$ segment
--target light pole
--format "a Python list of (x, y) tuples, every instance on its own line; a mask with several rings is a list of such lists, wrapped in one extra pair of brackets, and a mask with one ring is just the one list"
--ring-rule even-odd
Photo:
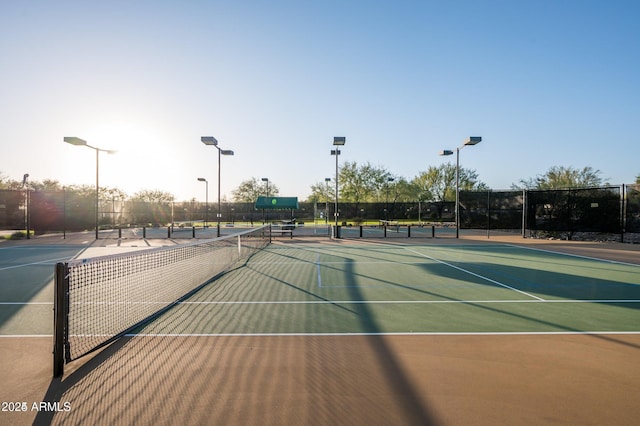
[[(482, 138), (479, 136), (472, 136), (465, 140), (462, 146), (456, 148), (456, 191), (455, 212), (456, 234), (456, 238), (459, 238), (459, 228), (460, 224), (459, 213), (459, 154), (460, 150), (466, 146), (472, 146), (477, 144), (481, 142)], [(450, 150), (444, 150), (439, 153), (444, 156), (451, 155), (454, 153)]]
[[(335, 227), (336, 237), (339, 238), (338, 229), (338, 218), (339, 214), (338, 209), (339, 194), (338, 185), (338, 176), (339, 172), (338, 167), (338, 158), (341, 152), (338, 148), (334, 149), (336, 150), (331, 150), (331, 155), (335, 155), (336, 160), (335, 167), (335, 209), (334, 213), (335, 219)], [(334, 137), (333, 144), (335, 147), (344, 146), (346, 142), (346, 137)]]
[(28, 177), (29, 179), (29, 174), (27, 173), (23, 175), (23, 186), (25, 189), (25, 220), (26, 238), (30, 240), (30, 191)]
[(233, 156), (235, 151), (229, 150), (223, 150), (218, 146), (218, 142), (216, 138), (212, 136), (202, 136), (201, 141), (206, 145), (210, 145), (215, 146), (218, 150), (218, 201), (217, 224), (217, 236), (220, 237), (221, 203), (220, 198), (221, 188), (221, 155), (226, 155)]
[[(262, 181), (266, 183), (266, 196), (268, 199), (269, 195), (269, 179), (267, 178), (261, 178), (261, 182)], [(263, 211), (262, 217), (263, 215), (263, 226), (266, 222), (265, 210), (263, 207), (262, 211)]]
[(198, 181), (205, 182), (206, 190), (206, 197), (205, 195), (206, 200), (205, 205), (206, 203), (205, 212), (205, 225), (204, 223), (205, 230), (208, 226), (208, 180), (204, 178), (197, 178)]
[(328, 210), (329, 196), (329, 183), (331, 179), (332, 178), (325, 178), (325, 182), (326, 190), (325, 189), (326, 194), (325, 213), (325, 224), (328, 224), (328, 214), (329, 208)]
[(112, 154), (116, 152), (115, 150), (109, 150), (103, 149), (89, 145), (86, 141), (77, 137), (64, 137), (63, 140), (68, 143), (72, 145), (79, 146), (85, 146), (89, 148), (94, 149), (96, 153), (96, 186), (95, 209), (95, 239), (98, 240), (99, 222), (99, 152), (105, 152), (108, 154)]

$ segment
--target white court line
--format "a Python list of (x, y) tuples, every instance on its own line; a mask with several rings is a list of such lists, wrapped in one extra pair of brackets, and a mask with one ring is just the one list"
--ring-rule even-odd
[[(156, 333), (140, 334), (130, 333), (123, 335), (127, 337), (232, 337), (320, 337), (324, 336), (331, 337), (374, 336), (523, 336), (532, 335), (536, 336), (541, 335), (639, 335), (640, 331), (560, 331), (556, 332), (390, 332), (368, 333), (347, 332), (343, 333), (191, 333), (187, 334), (175, 333)], [(0, 338), (51, 338), (53, 334), (43, 334), (23, 335), (0, 335)], [(69, 337), (83, 337), (80, 335), (72, 335)]]
[(0, 268), (0, 271), (30, 266), (36, 265), (47, 264), (55, 264), (52, 262), (55, 262), (63, 260), (69, 260), (69, 257), (61, 257), (63, 258), (59, 258), (51, 259), (35, 262), (23, 264), (11, 266)]
[(632, 263), (619, 261), (600, 258), (586, 256), (556, 251), (550, 250), (531, 247), (521, 246), (513, 244), (505, 244), (506, 246), (535, 251), (537, 251), (576, 258), (596, 261), (623, 265), (630, 266), (640, 267), (640, 264), (636, 264)]
[(343, 336), (347, 337), (352, 336), (501, 336), (554, 335), (633, 335), (640, 334), (640, 331), (560, 331), (558, 332), (372, 332), (318, 333), (204, 333), (200, 334), (194, 333), (187, 334), (165, 333), (133, 334), (125, 334), (126, 337), (290, 337), (312, 337), (317, 336), (338, 337)]
[[(187, 301), (179, 302), (175, 305), (284, 305), (289, 304), (293, 305), (332, 304), (429, 304), (507, 304), (530, 303), (549, 303), (553, 304), (564, 303), (587, 303), (610, 304), (617, 304), (621, 303), (630, 304), (640, 303), (640, 299), (542, 299), (530, 300), (525, 300), (349, 300), (305, 301)], [(167, 302), (161, 301), (159, 302), (93, 302), (79, 303), (76, 305), (167, 305), (174, 302)], [(0, 305), (53, 305), (53, 302), (0, 302)]]
[(545, 300), (541, 298), (526, 292), (491, 279), (454, 265), (444, 261), (440, 260), (419, 252), (411, 249), (407, 247), (403, 247), (408, 251), (448, 266), (455, 269), (500, 286), (517, 292), (538, 300), (541, 301)]
[(532, 300), (528, 299), (524, 300), (346, 300), (282, 301), (188, 301), (180, 302), (177, 304), (194, 305), (236, 305), (287, 304), (477, 304), (534, 303), (597, 303), (601, 304), (614, 303), (640, 303), (640, 299), (538, 299)]
[(51, 334), (45, 334), (47, 335), (39, 334), (36, 334), (32, 335), (0, 335), (0, 338), (50, 338), (54, 336)]
[(321, 271), (320, 256), (320, 252), (319, 254), (318, 252), (316, 261), (317, 269), (317, 274), (318, 288), (322, 288)]

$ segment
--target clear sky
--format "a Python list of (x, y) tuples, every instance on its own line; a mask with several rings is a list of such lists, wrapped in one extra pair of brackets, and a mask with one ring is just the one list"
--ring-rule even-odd
[(439, 150), (456, 148), (469, 136), (483, 136), (483, 143), (461, 150), (461, 166), (477, 170), (480, 179), (494, 189), (507, 189), (514, 183), (545, 173), (551, 166), (594, 167), (611, 184), (632, 183), (640, 172), (640, 100), (640, 2), (616, 0), (463, 0), (441, 1), (369, 0), (123, 1), (23, 1), (2, 1), (0, 11), (0, 173), (18, 181), (27, 172), (36, 180), (55, 179), (64, 184), (95, 184), (95, 151), (63, 143), (63, 136), (77, 136), (100, 148), (119, 150), (117, 154), (100, 156), (100, 184), (133, 193), (142, 189), (162, 189), (182, 200), (205, 198), (200, 176), (209, 179), (210, 200), (217, 196), (217, 149), (201, 144), (200, 136), (215, 135), (223, 149), (234, 149), (235, 157), (222, 157), (222, 193), (227, 195), (245, 179), (266, 177), (279, 186), (282, 196), (307, 197), (311, 185), (335, 174), (335, 158), (330, 155), (334, 135), (347, 137), (339, 161), (371, 162), (409, 180), (424, 170), (455, 158), (438, 156)]

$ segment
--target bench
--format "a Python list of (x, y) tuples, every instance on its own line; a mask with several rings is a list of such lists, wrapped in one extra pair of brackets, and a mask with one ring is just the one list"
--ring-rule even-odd
[(280, 234), (280, 235), (289, 234), (290, 238), (292, 238), (293, 234), (293, 229), (275, 229), (271, 228), (271, 235), (275, 235)]

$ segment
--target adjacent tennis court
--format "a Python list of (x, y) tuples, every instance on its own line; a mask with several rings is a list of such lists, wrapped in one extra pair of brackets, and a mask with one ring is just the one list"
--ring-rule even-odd
[[(284, 238), (234, 263), (223, 275), (179, 302), (157, 290), (146, 303), (170, 307), (152, 321), (139, 326), (102, 349), (68, 363), (62, 381), (53, 380), (42, 400), (69, 404), (69, 411), (34, 413), (36, 421), (63, 424), (164, 421), (168, 423), (321, 424), (430, 424), (558, 421), (572, 423), (623, 423), (635, 417), (635, 397), (640, 391), (640, 368), (636, 362), (640, 345), (640, 253), (636, 250), (611, 251), (608, 245), (535, 243), (522, 240), (440, 239), (339, 240)], [(101, 315), (97, 323), (111, 321), (104, 310), (115, 304), (119, 317), (139, 308), (143, 301), (109, 301), (107, 292), (101, 292), (105, 298), (93, 301)], [(240, 242), (215, 248), (222, 253), (240, 251)], [(89, 335), (75, 330), (67, 344), (85, 340)], [(173, 280), (199, 266), (192, 263), (172, 276)]]
[[(330, 244), (273, 245), (253, 256), (240, 271), (221, 278), (175, 308), (173, 314), (187, 316), (212, 315), (209, 321), (190, 320), (180, 334), (262, 334), (407, 333), (576, 332), (640, 332), (640, 269), (638, 265), (608, 261), (502, 244), (464, 244), (452, 246), (361, 243), (348, 245)], [(147, 326), (141, 333), (165, 333), (174, 315), (168, 315)]]

